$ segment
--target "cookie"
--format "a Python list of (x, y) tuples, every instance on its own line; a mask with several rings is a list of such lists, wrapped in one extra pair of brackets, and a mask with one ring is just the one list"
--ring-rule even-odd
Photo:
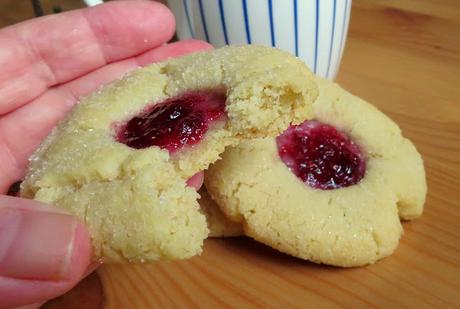
[(234, 145), (243, 139), (278, 134), (290, 121), (299, 122), (312, 114), (311, 102), (317, 97), (317, 88), (311, 73), (302, 62), (284, 52), (275, 49), (254, 46), (250, 47), (229, 47), (209, 52), (198, 53), (156, 64), (138, 70), (83, 99), (45, 141), (31, 158), (26, 177), (21, 188), (21, 196), (42, 201), (65, 209), (82, 219), (90, 231), (95, 258), (107, 262), (146, 261), (187, 258), (200, 253), (203, 240), (209, 235), (205, 219), (199, 210), (197, 192), (185, 185), (187, 179), (216, 160), (227, 145)]
[(292, 126), (276, 138), (264, 138), (242, 143), (236, 147), (229, 148), (216, 163), (211, 166), (205, 175), (205, 184), (212, 197), (219, 205), (227, 217), (243, 225), (245, 234), (280, 251), (314, 262), (347, 267), (369, 264), (389, 255), (394, 251), (403, 232), (400, 219), (414, 219), (422, 214), (426, 193), (425, 173), (421, 157), (411, 142), (403, 137), (397, 125), (374, 107), (331, 82), (318, 78), (319, 96), (314, 105), (314, 120)]
[(198, 201), (200, 208), (201, 212), (205, 215), (207, 224), (209, 231), (209, 237), (217, 238), (218, 237), (229, 237), (240, 236), (244, 235), (243, 229), (240, 224), (227, 219), (218, 206), (212, 199), (204, 186), (199, 190), (200, 197)]

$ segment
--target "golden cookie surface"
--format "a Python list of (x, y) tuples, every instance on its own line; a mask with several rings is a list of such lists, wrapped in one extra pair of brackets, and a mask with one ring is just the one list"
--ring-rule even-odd
[[(244, 138), (276, 135), (292, 121), (297, 122), (311, 115), (311, 104), (318, 92), (310, 71), (298, 60), (279, 50), (255, 46), (251, 47), (228, 47), (209, 52), (198, 53), (156, 64), (134, 71), (125, 77), (106, 86), (81, 101), (44, 142), (31, 158), (26, 177), (22, 185), (21, 196), (36, 199), (65, 209), (81, 218), (88, 227), (92, 238), (94, 257), (106, 262), (145, 261), (167, 259), (188, 258), (201, 252), (202, 243), (208, 234), (205, 218), (200, 212), (197, 201), (198, 195), (194, 190), (186, 186), (187, 179), (216, 160), (228, 145), (234, 145)], [(117, 141), (116, 125), (128, 121), (149, 107), (188, 92), (209, 89), (224, 89), (226, 96), (225, 108), (227, 120), (218, 123), (208, 130), (201, 142), (191, 147), (186, 147), (173, 154), (156, 146), (142, 149), (135, 149)]]
[(349, 93), (333, 83), (318, 78), (319, 96), (314, 105), (314, 119), (333, 126), (353, 139), (366, 157), (366, 172), (363, 179), (355, 185), (332, 190), (315, 189), (307, 185), (294, 175), (280, 159), (275, 138), (269, 138), (246, 141), (237, 146), (227, 149), (222, 158), (210, 167), (205, 176), (205, 183), (209, 193), (218, 204), (227, 217), (242, 224), (245, 234), (280, 251), (315, 262), (348, 267), (369, 264), (389, 255), (394, 251), (403, 232), (400, 219), (412, 219), (421, 215), (426, 193), (425, 173), (421, 157), (411, 142), (403, 137), (397, 125), (373, 106)]

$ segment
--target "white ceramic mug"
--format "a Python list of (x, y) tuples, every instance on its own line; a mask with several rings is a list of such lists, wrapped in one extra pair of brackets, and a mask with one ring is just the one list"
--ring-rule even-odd
[(178, 39), (194, 38), (208, 41), (216, 47), (220, 47), (229, 44), (235, 45), (246, 44), (257, 44), (277, 47), (287, 51), (301, 58), (316, 74), (331, 79), (335, 77), (338, 69), (345, 44), (348, 27), (351, 4), (352, 0), (166, 0), (169, 6), (176, 17)]
[[(277, 47), (292, 53), (302, 59), (316, 74), (329, 79), (334, 79), (338, 70), (346, 40), (352, 0), (166, 0), (176, 18), (178, 39), (185, 39), (194, 38), (208, 41), (216, 47), (220, 47), (226, 45), (257, 44)], [(84, 0), (88, 6), (103, 3), (103, 0)]]
[(93, 6), (101, 4), (105, 1), (103, 0), (83, 0), (87, 6)]

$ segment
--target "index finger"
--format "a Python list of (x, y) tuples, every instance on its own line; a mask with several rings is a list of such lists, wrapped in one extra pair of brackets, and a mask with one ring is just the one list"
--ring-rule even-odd
[(28, 21), (0, 30), (0, 115), (7, 113), (32, 100), (44, 92), (47, 88), (73, 79), (109, 63), (137, 55), (162, 44), (169, 40), (173, 36), (175, 25), (174, 18), (170, 11), (162, 4), (151, 1), (115, 1), (103, 5), (40, 18)]

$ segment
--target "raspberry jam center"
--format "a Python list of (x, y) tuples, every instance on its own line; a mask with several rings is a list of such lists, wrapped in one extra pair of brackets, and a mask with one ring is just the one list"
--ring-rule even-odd
[(328, 190), (354, 185), (360, 181), (364, 176), (366, 168), (366, 161), (359, 147), (345, 134), (339, 131), (332, 126), (316, 121), (307, 121), (299, 125), (292, 125), (284, 132), (276, 138), (279, 156), (285, 164), (297, 177), (310, 186), (317, 189)]
[(153, 146), (157, 146), (172, 153), (187, 145), (194, 145), (201, 141), (212, 123), (226, 118), (225, 109), (226, 96), (224, 91), (201, 91), (189, 92), (154, 105), (128, 121), (119, 128), (117, 135), (117, 141), (136, 149), (141, 149)]

